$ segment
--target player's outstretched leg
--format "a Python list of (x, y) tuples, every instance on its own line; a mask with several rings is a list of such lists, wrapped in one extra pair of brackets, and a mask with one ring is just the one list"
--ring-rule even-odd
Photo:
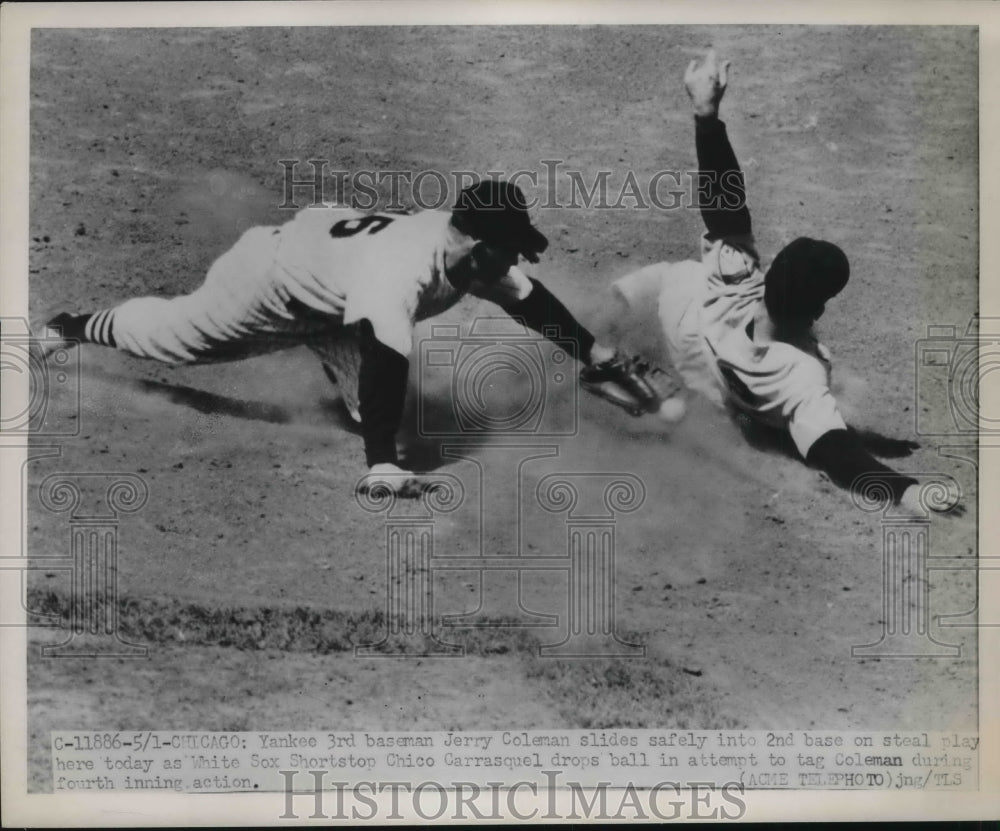
[(196, 312), (198, 304), (191, 294), (170, 299), (150, 297), (135, 298), (113, 307), (86, 314), (59, 313), (46, 324), (46, 341), (43, 347), (45, 356), (58, 349), (84, 343), (106, 346), (119, 349), (137, 357), (153, 359), (172, 364), (195, 363), (205, 359), (224, 333), (212, 331)]
[(360, 354), (360, 344), (356, 335), (351, 327), (345, 327), (341, 332), (309, 342), (309, 347), (318, 357), (329, 380), (336, 385), (345, 408), (353, 421), (360, 424), (361, 420), (358, 391), (361, 359)]
[(111, 331), (110, 323), (111, 309), (96, 313), (76, 314), (65, 312), (56, 315), (44, 325), (43, 339), (39, 342), (43, 357), (47, 358), (58, 350), (70, 348), (81, 343), (91, 343), (114, 347), (116, 343)]
[[(90, 343), (113, 347), (135, 356), (173, 364), (186, 364), (232, 360), (295, 345), (305, 332), (269, 287), (265, 274), (272, 266), (278, 241), (275, 227), (260, 227), (248, 230), (233, 247), (214, 262), (201, 286), (191, 293), (170, 298), (140, 297), (91, 314), (59, 314), (48, 323), (49, 337), (68, 341), (67, 345)], [(57, 340), (43, 348), (50, 354), (60, 345)]]

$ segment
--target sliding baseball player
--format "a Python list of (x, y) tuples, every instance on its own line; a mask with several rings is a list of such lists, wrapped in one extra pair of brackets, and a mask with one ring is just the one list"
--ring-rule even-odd
[[(900, 475), (871, 456), (856, 433), (847, 426), (830, 391), (831, 353), (817, 340), (812, 327), (824, 312), (825, 304), (845, 288), (850, 272), (847, 256), (832, 242), (801, 237), (780, 251), (765, 273), (756, 247), (746, 202), (744, 178), (717, 111), (726, 89), (729, 61), (719, 65), (712, 51), (703, 62), (692, 61), (685, 74), (685, 84), (693, 105), (699, 181), (708, 185), (699, 205), (707, 230), (701, 241), (701, 260), (652, 265), (616, 281), (615, 288), (634, 312), (652, 304), (657, 308), (671, 362), (686, 386), (720, 405), (728, 404), (759, 422), (787, 431), (802, 457), (841, 486), (849, 487), (862, 480), (880, 482), (893, 501), (915, 516), (922, 516), (915, 479)], [(917, 445), (911, 442), (896, 442), (897, 449), (910, 453)]]

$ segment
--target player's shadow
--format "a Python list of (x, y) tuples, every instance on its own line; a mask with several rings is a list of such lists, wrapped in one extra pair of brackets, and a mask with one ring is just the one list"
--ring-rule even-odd
[[(136, 381), (137, 386), (144, 392), (163, 397), (173, 403), (188, 407), (204, 414), (221, 415), (247, 420), (253, 420), (276, 424), (289, 424), (295, 419), (292, 411), (280, 405), (239, 399), (181, 385), (169, 384), (145, 379)], [(355, 434), (360, 434), (360, 426), (350, 417), (342, 400), (338, 397), (322, 399), (318, 404), (323, 413), (336, 427)]]
[(355, 421), (349, 414), (346, 406), (341, 398), (337, 397), (325, 398), (320, 401), (319, 405), (325, 417), (338, 428), (357, 435), (361, 435), (361, 428), (359, 423)]
[(848, 427), (855, 433), (863, 445), (873, 456), (890, 459), (904, 458), (909, 456), (920, 447), (919, 443), (909, 440), (889, 437), (872, 430)]
[[(429, 396), (418, 404), (416, 390), (411, 390), (407, 397), (407, 405), (398, 436), (401, 449), (401, 463), (411, 470), (432, 471), (442, 467), (446, 460), (442, 456), (442, 447), (468, 437), (454, 434), (441, 434), (454, 420), (450, 402)], [(143, 379), (136, 381), (136, 386), (144, 392), (164, 398), (172, 403), (185, 406), (204, 414), (220, 415), (275, 424), (287, 424), (294, 420), (291, 410), (279, 405), (239, 399), (186, 386)], [(350, 417), (342, 400), (338, 396), (321, 400), (320, 407), (325, 417), (337, 427), (360, 436), (360, 425)], [(476, 435), (477, 440), (488, 440), (488, 435)]]
[(175, 404), (186, 406), (204, 414), (223, 415), (246, 420), (254, 420), (277, 424), (289, 423), (292, 419), (291, 413), (283, 406), (259, 402), (242, 400), (181, 385), (176, 385), (145, 379), (137, 381), (137, 386), (144, 392), (160, 396)]

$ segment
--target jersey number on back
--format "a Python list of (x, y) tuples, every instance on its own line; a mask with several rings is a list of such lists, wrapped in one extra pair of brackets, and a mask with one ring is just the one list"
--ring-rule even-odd
[(374, 214), (360, 218), (342, 220), (333, 225), (329, 232), (331, 237), (336, 238), (351, 237), (367, 229), (369, 235), (374, 234), (382, 230), (394, 221), (392, 217)]

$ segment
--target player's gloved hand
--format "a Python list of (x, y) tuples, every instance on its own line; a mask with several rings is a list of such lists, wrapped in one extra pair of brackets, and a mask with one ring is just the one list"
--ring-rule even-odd
[(912, 484), (903, 493), (899, 503), (900, 514), (913, 519), (927, 520), (929, 514), (940, 515), (951, 517), (960, 517), (965, 515), (966, 511), (965, 507), (957, 501), (944, 505), (939, 508), (933, 504), (924, 505), (920, 498), (921, 486), (917, 484)]
[(580, 383), (584, 389), (624, 409), (634, 416), (653, 413), (670, 422), (680, 421), (686, 410), (681, 392), (681, 386), (671, 375), (636, 356), (627, 356), (616, 352), (610, 359), (590, 364), (580, 371)]
[(730, 61), (724, 61), (720, 66), (717, 62), (715, 49), (709, 51), (700, 65), (697, 59), (691, 61), (685, 72), (684, 82), (696, 115), (704, 117), (717, 116), (720, 104), (727, 86)]
[(434, 487), (434, 483), (423, 479), (413, 472), (403, 469), (392, 463), (380, 463), (372, 466), (367, 475), (358, 483), (358, 490), (363, 493), (376, 493), (381, 489), (387, 490), (400, 498), (416, 498), (428, 490)]

